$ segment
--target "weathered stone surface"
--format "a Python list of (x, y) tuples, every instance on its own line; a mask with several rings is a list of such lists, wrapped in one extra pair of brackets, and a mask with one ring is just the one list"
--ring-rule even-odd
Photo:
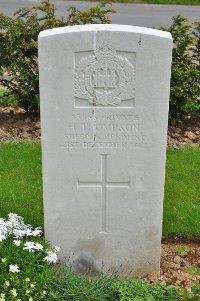
[(89, 268), (94, 274), (103, 270), (118, 271), (122, 276), (127, 274), (140, 275), (159, 272), (165, 160), (167, 129), (170, 73), (172, 42), (170, 33), (144, 28), (116, 25), (89, 25), (60, 28), (41, 32), (39, 38), (39, 54), (42, 138), (45, 229), (46, 238), (53, 244), (61, 245), (61, 257), (73, 255), (75, 269), (83, 273)]

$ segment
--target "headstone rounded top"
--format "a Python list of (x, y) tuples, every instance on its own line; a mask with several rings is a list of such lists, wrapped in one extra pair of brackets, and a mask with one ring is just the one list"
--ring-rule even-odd
[(79, 25), (62, 27), (45, 30), (40, 32), (39, 37), (40, 38), (46, 37), (54, 35), (69, 33), (84, 32), (88, 32), (93, 31), (91, 32), (100, 31), (106, 31), (129, 32), (143, 34), (155, 36), (162, 38), (172, 39), (172, 37), (170, 33), (165, 31), (143, 27), (133, 26), (129, 25), (109, 24), (89, 24), (85, 25)]

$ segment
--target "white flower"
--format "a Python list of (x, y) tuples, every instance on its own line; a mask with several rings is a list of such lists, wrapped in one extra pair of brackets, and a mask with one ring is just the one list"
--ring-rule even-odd
[(13, 234), (15, 237), (16, 238), (21, 238), (25, 236), (31, 236), (32, 231), (29, 225), (25, 226), (27, 225), (22, 225), (24, 226), (13, 230)]
[(35, 243), (35, 249), (39, 251), (39, 250), (43, 250), (43, 246), (41, 244), (37, 243)]
[(15, 297), (19, 294), (17, 293), (15, 288), (14, 287), (11, 291), (12, 295)]
[(29, 301), (33, 301), (33, 298), (31, 297), (30, 296)]
[(41, 244), (33, 242), (26, 242), (24, 245), (23, 251), (24, 250), (28, 250), (30, 252), (35, 252), (35, 250), (40, 251), (38, 250), (43, 250), (43, 246)]
[(41, 232), (42, 232), (40, 228), (36, 228), (36, 229), (32, 231), (32, 236), (40, 236)]
[(21, 242), (20, 240), (13, 240), (13, 242), (16, 246), (20, 246)]
[(18, 265), (14, 264), (16, 265), (12, 265), (12, 263), (9, 267), (9, 271), (15, 273), (16, 272), (20, 272)]
[(5, 284), (7, 287), (10, 286), (10, 282), (6, 280), (5, 283)]
[(35, 284), (31, 283), (30, 286), (32, 288), (36, 287), (35, 286)]
[(26, 242), (24, 245), (23, 251), (24, 250), (28, 250), (30, 252), (35, 252), (35, 243), (33, 242)]
[(4, 263), (7, 261), (6, 258), (2, 258), (1, 261)]
[(29, 294), (30, 292), (30, 290), (26, 290), (26, 294)]
[(44, 259), (44, 261), (46, 261), (50, 263), (56, 263), (58, 259), (57, 254), (51, 251), (47, 251), (47, 255)]
[(5, 298), (5, 294), (1, 293), (0, 297), (1, 295), (1, 298)]
[(20, 217), (21, 219), (21, 217), (14, 213), (10, 213), (9, 212), (8, 217), (11, 222), (17, 222), (18, 224)]
[(30, 278), (26, 278), (25, 281), (28, 282), (30, 281)]
[(45, 289), (42, 293), (44, 296), (46, 294), (46, 290)]
[(1, 242), (7, 238), (9, 236), (13, 235), (15, 239), (16, 239), (29, 236), (40, 236), (41, 231), (42, 232), (40, 228), (37, 228), (33, 229), (30, 224), (26, 225), (24, 222), (23, 218), (14, 213), (9, 213), (8, 216), (8, 220), (7, 220), (0, 218), (0, 242)]
[(6, 235), (2, 233), (0, 233), (0, 242), (1, 242), (6, 239)]
[(60, 247), (59, 246), (55, 246), (54, 248), (56, 252), (59, 252), (60, 251)]

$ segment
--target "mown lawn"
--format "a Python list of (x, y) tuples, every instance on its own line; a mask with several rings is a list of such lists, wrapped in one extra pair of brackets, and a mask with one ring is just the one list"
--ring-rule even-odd
[[(34, 226), (43, 226), (42, 186), (41, 157), (41, 147), (39, 143), (30, 143), (6, 144), (0, 145), (0, 216), (5, 217), (9, 212), (13, 212), (17, 213), (25, 218), (26, 223), (30, 223)], [(164, 215), (163, 224), (163, 232), (164, 236), (172, 236), (196, 237), (200, 235), (200, 148), (196, 149), (172, 150), (167, 150), (167, 159), (165, 189)]]
[(0, 145), (0, 216), (5, 217), (10, 212), (17, 213), (24, 217), (26, 223), (30, 223), (34, 226), (43, 226), (43, 216), (42, 193), (42, 175), (41, 150), (40, 143), (33, 143), (5, 144)]
[(200, 233), (200, 148), (196, 149), (172, 150), (168, 150), (167, 155), (166, 177), (165, 186), (164, 218), (163, 223), (163, 231), (164, 235), (173, 235), (186, 236), (199, 237)]

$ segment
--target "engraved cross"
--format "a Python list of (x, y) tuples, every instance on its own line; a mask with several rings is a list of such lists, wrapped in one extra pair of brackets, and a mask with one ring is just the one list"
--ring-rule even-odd
[(130, 181), (124, 182), (111, 182), (107, 180), (107, 154), (102, 154), (101, 157), (101, 181), (95, 181), (91, 182), (87, 181), (78, 181), (78, 188), (85, 187), (95, 187), (101, 188), (101, 228), (100, 233), (107, 233), (106, 228), (106, 213), (107, 193), (107, 188), (111, 187), (122, 188), (130, 188)]

